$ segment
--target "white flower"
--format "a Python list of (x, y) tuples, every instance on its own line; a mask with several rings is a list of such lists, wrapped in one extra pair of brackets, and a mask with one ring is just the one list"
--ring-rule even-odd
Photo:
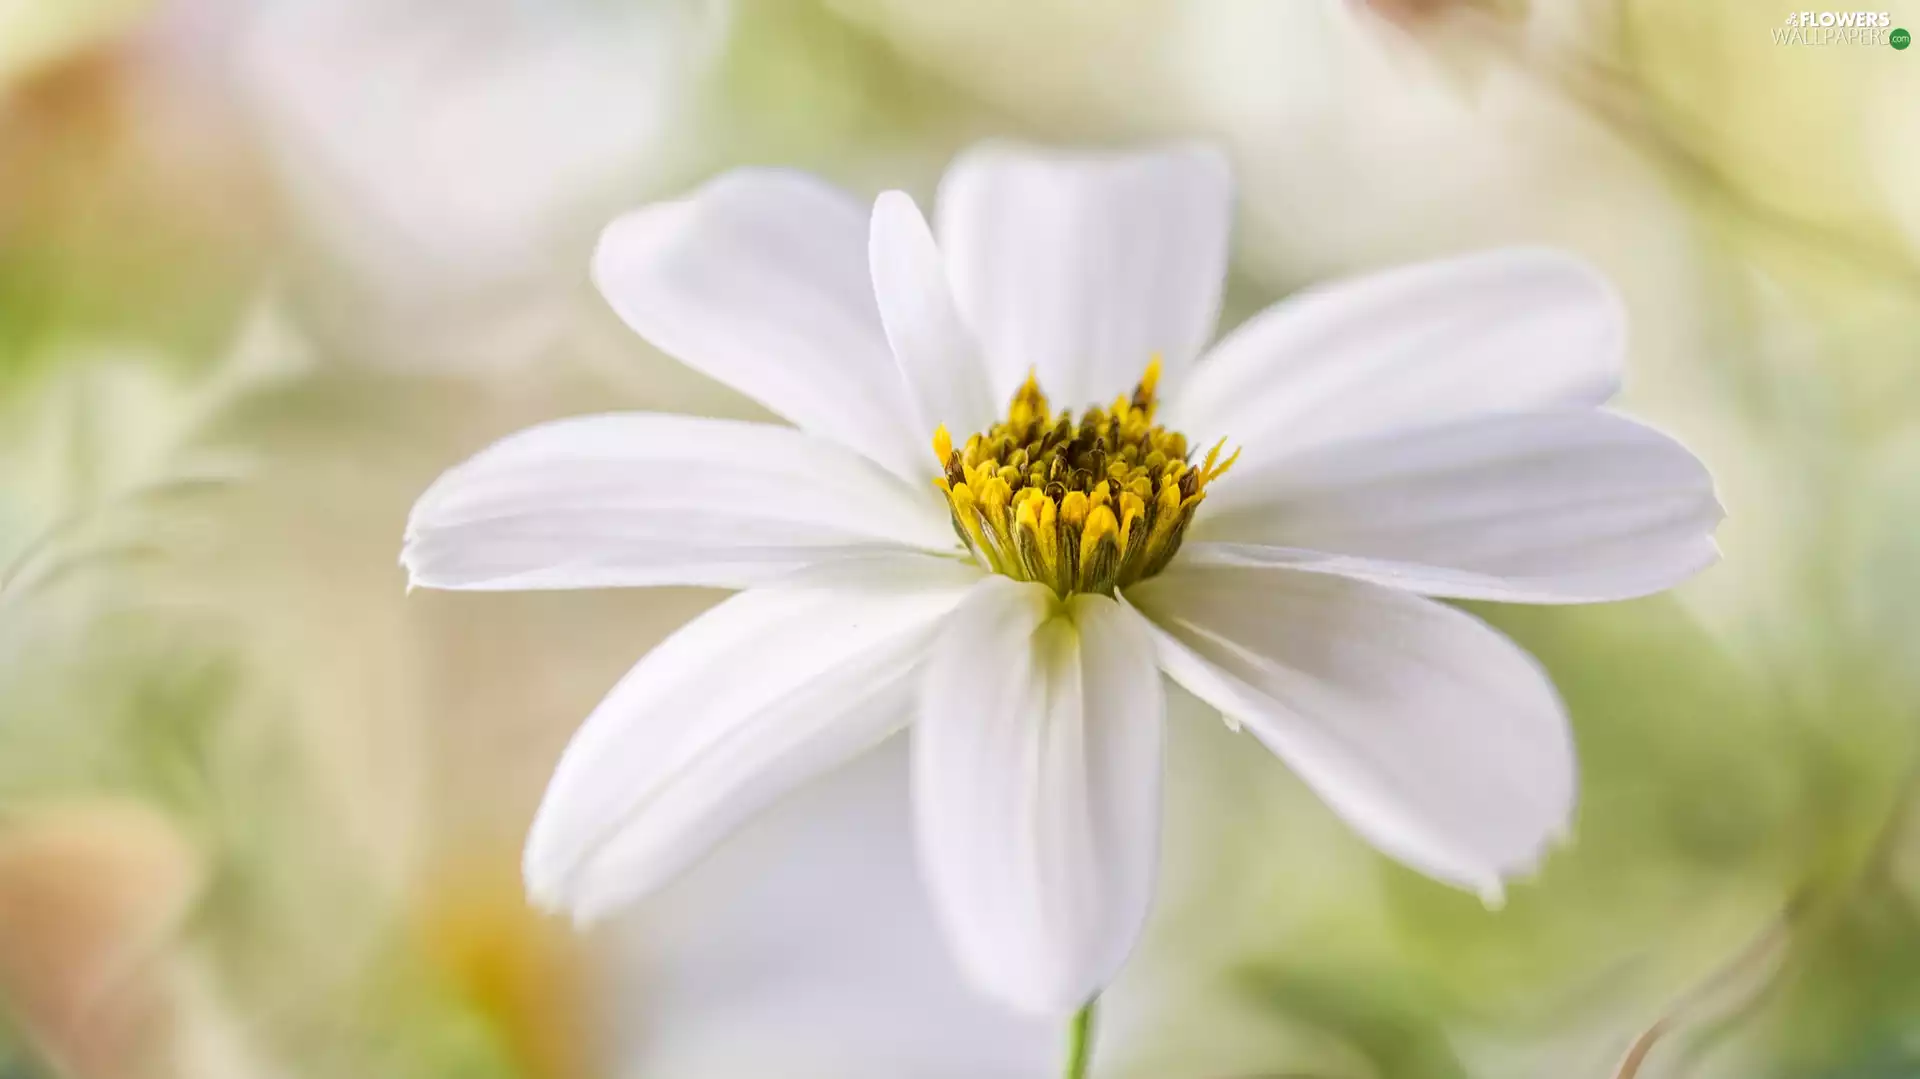
[(578, 251), (561, 258), (606, 214), (605, 194), (656, 181), (674, 168), (675, 133), (731, 21), (723, 0), (656, 0), (624, 6), (573, 0), (532, 5), (521, 0), (330, 0), (320, 3), (285, 0), (251, 6), (241, 56), (242, 89), (259, 122), (282, 186), (308, 234), (349, 288), (331, 303), (357, 342), (414, 366), (508, 366), (538, 356), (575, 325)]
[[(1561, 703), (1531, 658), (1474, 618), (1427, 596), (1552, 603), (1619, 599), (1663, 590), (1712, 562), (1719, 508), (1702, 464), (1668, 437), (1598, 408), (1618, 387), (1624, 319), (1606, 284), (1569, 258), (1527, 249), (1454, 258), (1308, 291), (1255, 316), (1208, 350), (1226, 267), (1232, 190), (1224, 162), (1204, 149), (1075, 158), (987, 146), (961, 158), (940, 190), (937, 240), (907, 195), (882, 194), (870, 217), (840, 192), (791, 172), (743, 170), (611, 224), (595, 257), (595, 280), (624, 320), (659, 347), (793, 420), (794, 428), (666, 415), (607, 415), (549, 423), (508, 438), (443, 476), (415, 506), (402, 559), (416, 585), (459, 590), (694, 585), (742, 589), (645, 656), (588, 719), (562, 759), (529, 838), (524, 871), (536, 900), (591, 920), (657, 887), (766, 804), (912, 723), (914, 806), (924, 877), (960, 964), (983, 990), (1035, 1014), (1077, 1009), (1114, 976), (1141, 930), (1155, 881), (1165, 671), (1287, 761), (1356, 830), (1392, 857), (1491, 898), (1569, 824), (1574, 760)], [(1055, 429), (1042, 390), (1077, 410)]]

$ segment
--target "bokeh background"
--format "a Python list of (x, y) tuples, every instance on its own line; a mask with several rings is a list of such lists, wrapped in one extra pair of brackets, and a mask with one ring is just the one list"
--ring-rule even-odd
[[(1584, 799), (1573, 839), (1499, 912), (1387, 862), (1354, 838), (1271, 757), (1176, 697), (1163, 894), (1145, 943), (1102, 1012), (1095, 1073), (1110, 1079), (1896, 1079), (1920, 1075), (1920, 103), (1920, 49), (1779, 41), (1792, 5), (1742, 0), (0, 0), (0, 1077), (20, 1079), (1010, 1079), (1057, 1075), (1061, 1036), (976, 1001), (949, 966), (913, 877), (900, 748), (855, 763), (757, 822), (670, 890), (589, 936), (526, 909), (516, 873), (524, 829), (564, 738), (629, 664), (716, 593), (406, 594), (396, 559), (407, 507), (437, 472), (519, 425), (572, 413), (634, 407), (756, 417), (755, 406), (673, 363), (621, 328), (585, 281), (593, 235), (613, 214), (741, 163), (799, 165), (865, 194), (902, 186), (925, 198), (952, 153), (986, 134), (1105, 145), (1179, 134), (1216, 140), (1241, 181), (1228, 323), (1311, 281), (1440, 253), (1526, 240), (1577, 250), (1617, 280), (1634, 319), (1627, 408), (1677, 433), (1711, 464), (1729, 509), (1722, 564), (1670, 596), (1590, 609), (1475, 608), (1543, 659), (1572, 707)], [(1920, 27), (1916, 0), (1883, 0), (1894, 26)]]

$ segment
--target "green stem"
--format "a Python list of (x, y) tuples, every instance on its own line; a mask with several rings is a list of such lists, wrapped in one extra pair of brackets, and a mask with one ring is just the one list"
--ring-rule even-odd
[(1069, 1029), (1068, 1056), (1064, 1079), (1085, 1079), (1089, 1075), (1092, 1055), (1092, 1036), (1096, 1001), (1091, 1000), (1074, 1016)]

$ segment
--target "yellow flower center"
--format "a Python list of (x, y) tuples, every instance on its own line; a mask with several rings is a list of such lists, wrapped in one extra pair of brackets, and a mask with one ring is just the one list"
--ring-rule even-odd
[(1012, 578), (1043, 583), (1062, 596), (1077, 592), (1106, 594), (1161, 572), (1175, 554), (1209, 484), (1230, 469), (1239, 452), (1222, 459), (1225, 439), (1211, 448), (1200, 465), (1193, 465), (1185, 436), (1154, 424), (1160, 361), (1156, 357), (1131, 395), (1118, 397), (1109, 408), (1090, 407), (1076, 420), (1069, 409), (1055, 414), (1032, 374), (1012, 399), (1005, 419), (957, 448), (944, 426), (935, 431), (932, 444), (945, 474), (935, 481), (947, 497), (957, 532), (982, 566)]

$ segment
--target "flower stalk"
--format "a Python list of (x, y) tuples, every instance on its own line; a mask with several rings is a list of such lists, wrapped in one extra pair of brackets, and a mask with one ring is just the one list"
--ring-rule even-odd
[(1074, 1015), (1069, 1028), (1068, 1051), (1064, 1079), (1085, 1079), (1090, 1074), (1092, 1053), (1092, 1035), (1096, 1006), (1096, 1000), (1091, 1000)]

